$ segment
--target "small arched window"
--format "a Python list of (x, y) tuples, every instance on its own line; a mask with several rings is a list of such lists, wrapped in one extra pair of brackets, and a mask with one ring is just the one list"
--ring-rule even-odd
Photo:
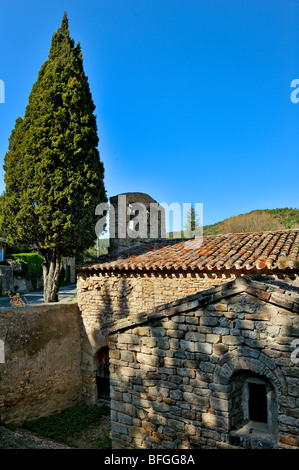
[(246, 380), (245, 381), (243, 389), (243, 405), (244, 419), (256, 423), (266, 423), (270, 427), (272, 427), (273, 423), (274, 392), (272, 387), (269, 382), (264, 379), (256, 377), (251, 377)]
[(249, 371), (242, 370), (233, 375), (231, 383), (232, 389), (230, 393), (231, 407), (229, 414), (230, 420), (230, 432), (232, 437), (244, 437), (249, 438), (252, 448), (260, 448), (265, 447), (270, 448), (274, 446), (277, 439), (277, 411), (276, 392), (271, 382), (265, 377)]
[(248, 382), (247, 387), (248, 385), (248, 416), (250, 421), (266, 423), (268, 422), (268, 414), (267, 393), (266, 384), (262, 383)]

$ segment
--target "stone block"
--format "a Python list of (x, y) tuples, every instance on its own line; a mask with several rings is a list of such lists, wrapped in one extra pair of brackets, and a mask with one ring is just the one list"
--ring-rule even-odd
[(229, 412), (232, 408), (232, 400), (227, 400), (213, 397), (210, 399), (211, 407), (214, 408), (216, 410), (225, 411)]
[(133, 334), (140, 336), (149, 336), (150, 334), (150, 328), (148, 327), (137, 327), (132, 330)]
[(137, 353), (137, 362), (139, 362), (141, 364), (145, 364), (150, 366), (157, 367), (159, 364), (159, 357), (157, 357), (153, 355), (144, 354), (140, 353)]
[(184, 400), (193, 405), (195, 405), (197, 406), (199, 410), (204, 409), (206, 408), (208, 401), (209, 400), (205, 397), (201, 397), (193, 393), (188, 392), (184, 392), (183, 396)]
[(187, 332), (185, 335), (185, 340), (188, 341), (195, 341), (193, 342), (205, 341), (206, 334), (201, 334), (197, 331), (195, 332)]
[(163, 327), (167, 330), (176, 330), (178, 328), (178, 324), (175, 322), (170, 320), (166, 320), (164, 321), (163, 322)]
[(209, 343), (216, 344), (214, 343), (219, 343), (221, 339), (221, 336), (218, 334), (206, 334), (206, 341)]
[(164, 337), (166, 333), (165, 334), (165, 329), (162, 327), (151, 327), (150, 330), (150, 335), (155, 338)]
[(195, 343), (192, 341), (180, 340), (180, 346), (184, 351), (195, 352)]
[[(200, 353), (209, 355), (212, 354), (212, 350), (213, 348), (212, 344), (208, 343), (201, 343), (197, 342), (199, 343), (193, 343), (195, 344), (194, 348), (194, 352), (196, 353)], [(203, 356), (202, 359), (203, 360), (204, 360)]]
[(124, 334), (120, 334), (118, 338), (118, 341), (121, 345), (122, 343), (131, 344), (139, 344), (140, 338), (138, 335), (130, 334), (122, 333)]
[(134, 354), (132, 352), (128, 351), (121, 351), (121, 360), (125, 362), (134, 362)]
[(200, 318), (200, 325), (203, 326), (217, 326), (219, 324), (219, 320), (218, 317), (204, 316)]
[(183, 396), (183, 391), (179, 390), (171, 390), (170, 393), (170, 397), (171, 399), (179, 401), (182, 400)]
[(240, 336), (239, 336), (226, 335), (222, 337), (222, 341), (224, 344), (231, 345), (238, 345), (244, 343), (244, 339)]
[(156, 412), (162, 412), (162, 413), (170, 411), (170, 405), (164, 402), (159, 402), (153, 401), (151, 405), (152, 409)]
[(142, 346), (147, 346), (145, 347), (151, 348), (155, 347), (157, 343), (155, 339), (151, 337), (144, 337), (140, 340), (142, 341)]
[(229, 425), (228, 420), (227, 418), (215, 414), (207, 413), (202, 413), (202, 421), (204, 424), (206, 426), (213, 429), (218, 429), (216, 428), (227, 430)]
[(254, 321), (250, 320), (238, 320), (238, 318), (235, 322), (235, 328), (246, 329), (253, 330), (255, 326), (255, 325)]
[(223, 344), (214, 344), (213, 347), (213, 354), (219, 357), (222, 357), (228, 350), (228, 346)]

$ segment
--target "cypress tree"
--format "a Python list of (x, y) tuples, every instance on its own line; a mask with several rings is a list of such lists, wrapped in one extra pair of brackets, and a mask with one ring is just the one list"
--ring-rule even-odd
[(199, 214), (196, 213), (194, 205), (191, 205), (190, 209), (186, 212), (185, 216), (184, 233), (185, 236), (189, 236), (192, 230), (193, 234), (198, 235), (201, 233), (200, 230), (200, 221)]
[(82, 252), (93, 244), (95, 239), (95, 209), (96, 205), (107, 200), (104, 184), (104, 168), (99, 156), (96, 118), (94, 112), (95, 108), (86, 76), (84, 72), (82, 54), (80, 43), (76, 45), (70, 35), (67, 15), (65, 11), (60, 28), (53, 34), (48, 58), (40, 69), (37, 80), (33, 85), (23, 119), (18, 117), (9, 140), (9, 147), (4, 159), (5, 185), (1, 211), (1, 227), (10, 243), (26, 243), (35, 246), (43, 257), (44, 295), (45, 302), (54, 302), (58, 300), (59, 280), (62, 256), (73, 256)]

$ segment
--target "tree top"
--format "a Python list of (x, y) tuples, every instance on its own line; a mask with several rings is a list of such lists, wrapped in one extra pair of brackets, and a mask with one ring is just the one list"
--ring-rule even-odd
[(49, 54), (49, 59), (54, 59), (59, 53), (62, 44), (65, 42), (71, 43), (72, 46), (74, 46), (74, 40), (70, 38), (69, 24), (68, 20), (67, 13), (65, 10), (63, 16), (62, 20), (61, 25), (55, 33), (53, 34)]

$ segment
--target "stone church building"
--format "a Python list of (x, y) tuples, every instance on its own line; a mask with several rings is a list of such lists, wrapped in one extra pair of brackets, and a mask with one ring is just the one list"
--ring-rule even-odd
[[(77, 405), (109, 402), (111, 411), (112, 444), (114, 449), (276, 448), (299, 449), (299, 230), (284, 230), (269, 232), (224, 234), (191, 239), (164, 239), (163, 214), (156, 219), (160, 225), (155, 237), (126, 238), (117, 226), (107, 255), (101, 256), (97, 263), (77, 267), (77, 301), (0, 308), (0, 423), (15, 425)], [(148, 217), (153, 199), (143, 193), (125, 194), (129, 210), (123, 221), (131, 224), (130, 213), (140, 200), (145, 208), (143, 221), (151, 233), (152, 224)], [(111, 198), (119, 215), (118, 198)]]
[(296, 343), (299, 327), (299, 230), (282, 230), (270, 232), (228, 234), (203, 237), (202, 245), (196, 240), (146, 239), (126, 246), (122, 239), (122, 249), (118, 251), (114, 241), (113, 250), (98, 263), (77, 268), (77, 285), (81, 335), (81, 371), (85, 403), (94, 404), (100, 399), (110, 399), (113, 448), (181, 449), (210, 448), (299, 448), (299, 400), (298, 385), (299, 339)]

